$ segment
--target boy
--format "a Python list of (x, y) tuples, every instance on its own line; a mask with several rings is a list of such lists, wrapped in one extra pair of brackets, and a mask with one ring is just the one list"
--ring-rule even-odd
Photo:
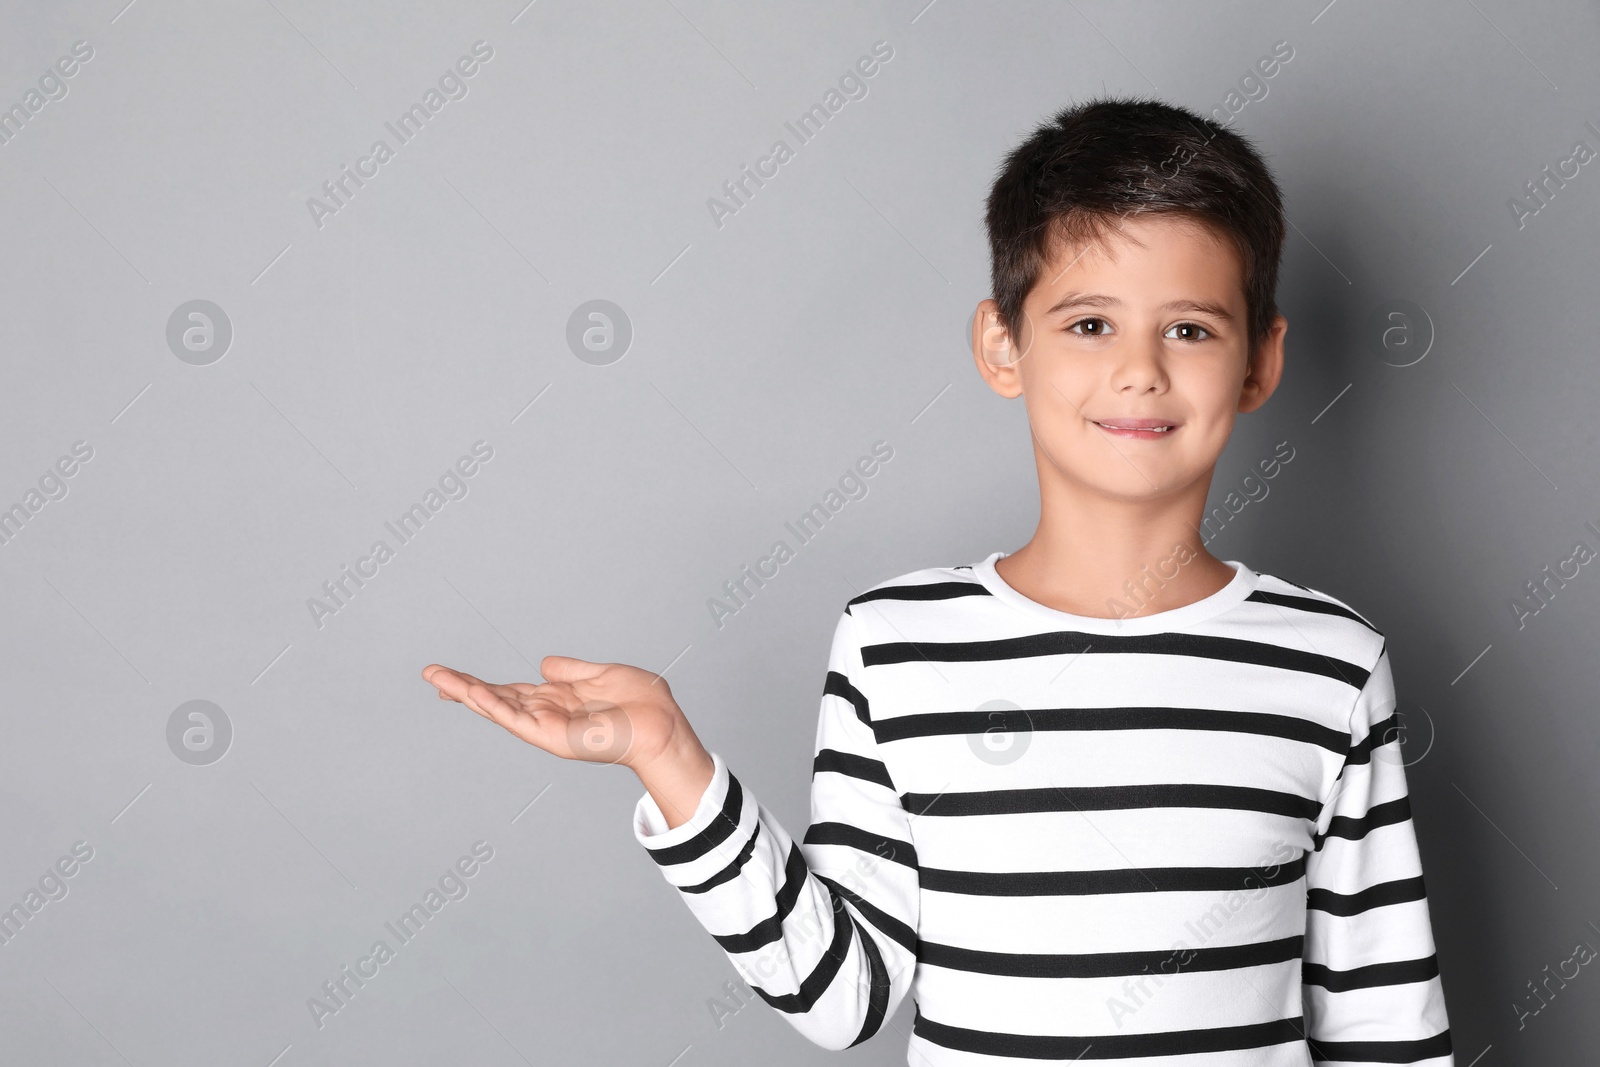
[(989, 387), (1026, 405), (1040, 487), (1040, 525), (1025, 547), (960, 566), (925, 568), (879, 584), (846, 604), (834, 633), (814, 751), (810, 826), (798, 845), (717, 755), (704, 749), (661, 678), (625, 665), (546, 657), (544, 685), (494, 686), (432, 664), (423, 673), (441, 692), (557, 756), (627, 764), (645, 787), (634, 813), (635, 836), (754, 990), (813, 1043), (840, 1050), (872, 1037), (911, 991), (916, 1008), (907, 1062), (934, 1065), (1078, 1060), (1140, 1065), (1454, 1064), (1398, 737), (1392, 676), (1384, 635), (1338, 599), (1205, 552), (1197, 525), (1235, 415), (1259, 409), (1279, 383), (1286, 323), (1273, 302), (1283, 231), (1279, 189), (1247, 141), (1212, 122), (1159, 102), (1102, 100), (1064, 110), (1009, 155), (986, 204), (995, 297), (981, 302), (972, 328), (976, 366)]

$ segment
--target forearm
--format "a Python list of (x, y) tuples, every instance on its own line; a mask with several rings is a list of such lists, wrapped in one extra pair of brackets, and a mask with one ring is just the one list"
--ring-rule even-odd
[[(893, 863), (848, 844), (798, 844), (721, 763), (720, 756), (713, 756), (713, 777), (690, 820), (663, 831), (650, 793), (640, 797), (635, 809), (634, 833), (700, 924), (710, 933), (752, 990), (811, 1042), (828, 1049), (843, 1049), (873, 1035), (907, 993), (915, 972), (916, 870), (908, 841), (903, 840), (903, 809), (893, 797), (895, 854), (903, 858)], [(843, 814), (855, 785), (831, 782), (830, 772), (816, 793), (820, 814)], [(876, 816), (891, 812), (885, 805), (869, 803), (860, 809), (862, 831), (882, 838), (888, 830)], [(822, 830), (841, 824), (824, 820)]]

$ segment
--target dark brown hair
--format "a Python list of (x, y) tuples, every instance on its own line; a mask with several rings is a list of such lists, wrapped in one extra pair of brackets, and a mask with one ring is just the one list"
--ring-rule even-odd
[(1284, 232), (1281, 194), (1265, 162), (1247, 138), (1183, 108), (1146, 98), (1100, 98), (1066, 108), (1041, 125), (1004, 160), (986, 202), (986, 222), (992, 257), (992, 294), (1007, 332), (1022, 345), (1023, 303), (1056, 248), (1098, 240), (1125, 215), (1160, 213), (1186, 216), (1219, 231), (1234, 243), (1242, 263), (1250, 351), (1267, 333), (1277, 311), (1275, 293)]

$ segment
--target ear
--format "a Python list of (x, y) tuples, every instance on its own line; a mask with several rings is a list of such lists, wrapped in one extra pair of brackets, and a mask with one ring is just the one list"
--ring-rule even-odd
[(1023, 348), (1012, 339), (1002, 322), (996, 301), (987, 298), (979, 302), (972, 321), (972, 351), (979, 373), (992, 390), (1002, 397), (1015, 398), (1023, 393), (1019, 367)]
[(1255, 345), (1241, 390), (1238, 411), (1242, 413), (1253, 412), (1266, 403), (1281, 381), (1284, 357), (1284, 340), (1288, 325), (1285, 317), (1280, 314), (1274, 318), (1267, 334)]

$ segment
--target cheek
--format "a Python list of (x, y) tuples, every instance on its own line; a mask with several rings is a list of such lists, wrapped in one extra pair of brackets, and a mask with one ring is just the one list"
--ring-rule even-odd
[(1085, 416), (1086, 405), (1092, 407), (1092, 399), (1096, 391), (1091, 384), (1079, 375), (1060, 370), (1053, 370), (1049, 373), (1037, 375), (1029, 386), (1030, 414), (1037, 413), (1049, 422), (1043, 428), (1061, 431), (1072, 432), (1086, 425)]
[(1193, 367), (1191, 373), (1175, 376), (1172, 382), (1173, 392), (1182, 397), (1196, 420), (1211, 423), (1227, 419), (1235, 412), (1243, 383), (1242, 374), (1228, 373), (1213, 365), (1208, 367)]
[(1092, 393), (1098, 372), (1092, 359), (1085, 358), (1083, 353), (1070, 351), (1063, 346), (1051, 344), (1048, 338), (1042, 337), (1036, 340), (1033, 350), (1025, 357), (1021, 366), (1025, 388), (1043, 397), (1048, 395), (1055, 403), (1064, 404), (1067, 397), (1075, 404), (1081, 405), (1087, 395)]
[(1213, 410), (1194, 412), (1196, 432), (1189, 442), (1191, 454), (1198, 455), (1202, 453), (1213, 458), (1221, 454), (1232, 434), (1234, 426), (1234, 414), (1231, 409)]

